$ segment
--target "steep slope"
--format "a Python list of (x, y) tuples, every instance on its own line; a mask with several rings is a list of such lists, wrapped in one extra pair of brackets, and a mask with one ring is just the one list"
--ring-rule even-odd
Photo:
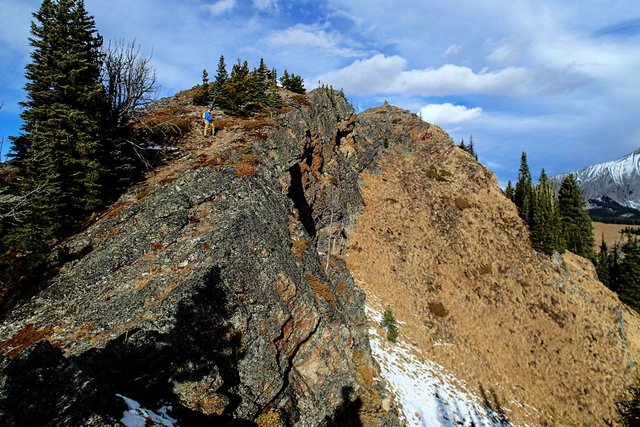
[(514, 422), (538, 425), (600, 425), (604, 416), (610, 418), (614, 400), (635, 377), (640, 356), (640, 322), (638, 316), (620, 303), (614, 294), (598, 282), (591, 262), (571, 254), (551, 259), (532, 250), (527, 231), (512, 203), (502, 195), (492, 174), (459, 149), (443, 131), (434, 126), (427, 126), (390, 107), (382, 107), (360, 114), (354, 132), (363, 142), (385, 138), (394, 151), (385, 153), (377, 162), (377, 172), (363, 174), (363, 210), (357, 219), (355, 230), (348, 235), (349, 249), (345, 259), (357, 282), (367, 292), (367, 304), (379, 312), (389, 304), (400, 323), (400, 341), (417, 347), (422, 355), (443, 366), (467, 384), (487, 406)]
[(323, 88), (308, 95), (288, 97), (288, 112), (276, 118), (240, 119), (225, 117), (217, 137), (208, 140), (200, 136), (199, 113), (185, 96), (166, 102), (154, 113), (194, 125), (179, 143), (178, 157), (120, 199), (84, 231), (58, 246), (51, 258), (57, 257), (60, 272), (33, 298), (11, 311), (0, 325), (0, 425), (34, 425), (116, 425), (127, 409), (123, 395), (151, 408), (172, 406), (170, 415), (181, 425), (339, 425), (392, 426), (398, 423), (387, 394), (377, 376), (368, 341), (363, 292), (356, 287), (343, 263), (319, 255), (328, 245), (339, 251), (343, 227), (360, 207), (357, 181), (362, 165), (369, 164), (377, 146), (354, 157), (339, 146), (352, 130), (355, 117), (343, 97)]
[[(628, 155), (615, 160), (588, 166), (574, 173), (582, 190), (585, 200), (589, 202), (589, 208), (595, 209), (600, 208), (597, 214), (601, 217), (608, 215), (613, 217), (622, 216), (640, 217), (640, 149)], [(563, 174), (552, 178), (557, 191), (562, 180), (567, 174)]]

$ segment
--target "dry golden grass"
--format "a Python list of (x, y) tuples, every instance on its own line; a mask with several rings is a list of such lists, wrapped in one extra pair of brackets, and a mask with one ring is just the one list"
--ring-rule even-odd
[(627, 239), (620, 232), (627, 227), (638, 229), (640, 226), (632, 226), (620, 224), (610, 224), (598, 222), (592, 222), (595, 240), (595, 246), (598, 251), (603, 237), (610, 250), (615, 244), (623, 243)]
[[(512, 422), (534, 425), (599, 425), (603, 418), (611, 417), (614, 399), (634, 377), (640, 360), (640, 318), (620, 305), (614, 294), (597, 281), (591, 262), (570, 254), (565, 255), (563, 265), (556, 265), (551, 259), (532, 250), (527, 229), (513, 205), (501, 194), (494, 176), (452, 148), (451, 142), (438, 133), (432, 133), (428, 142), (416, 142), (416, 152), (409, 156), (386, 154), (378, 163), (382, 173), (362, 175), (364, 210), (358, 216), (355, 229), (349, 236), (349, 252), (345, 261), (367, 295), (367, 303), (382, 311), (384, 307), (380, 301), (393, 306), (395, 316), (402, 324), (400, 339), (414, 344), (430, 359), (444, 366), (481, 395), (481, 390), (495, 395)], [(627, 345), (620, 339), (619, 316), (623, 316)]]

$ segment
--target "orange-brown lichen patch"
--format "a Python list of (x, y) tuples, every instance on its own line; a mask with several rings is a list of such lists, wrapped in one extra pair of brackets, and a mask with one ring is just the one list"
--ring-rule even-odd
[(291, 250), (294, 255), (300, 260), (304, 260), (304, 254), (308, 246), (309, 241), (305, 239), (300, 239), (302, 240), (293, 240)]
[(33, 324), (25, 324), (22, 329), (15, 334), (10, 338), (6, 340), (0, 341), (0, 354), (1, 354), (12, 359), (19, 355), (23, 350), (35, 343), (43, 339), (48, 339), (52, 335), (52, 331), (49, 327), (40, 329), (36, 328)]
[(311, 274), (307, 274), (306, 277), (311, 286), (315, 296), (321, 297), (331, 304), (332, 307), (336, 308), (336, 303), (331, 290), (329, 286), (321, 281)]
[(242, 162), (238, 162), (235, 166), (236, 170), (236, 175), (239, 179), (240, 178), (247, 176), (255, 176), (257, 173), (255, 166), (251, 165), (252, 164)]

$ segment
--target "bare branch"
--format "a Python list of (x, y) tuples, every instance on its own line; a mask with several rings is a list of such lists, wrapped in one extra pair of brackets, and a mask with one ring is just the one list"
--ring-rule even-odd
[(6, 194), (0, 189), (0, 221), (5, 221), (13, 225), (17, 225), (23, 222), (28, 212), (27, 205), (31, 196), (42, 191), (42, 189), (46, 186), (47, 182), (45, 182), (40, 184), (34, 189), (26, 194), (22, 195), (16, 195)]
[(140, 50), (140, 46), (134, 41), (126, 43), (122, 39), (110, 44), (104, 53), (103, 80), (110, 106), (110, 116), (116, 126), (123, 126), (131, 119), (136, 109), (147, 105), (156, 99), (158, 92), (156, 72), (150, 64), (151, 56), (147, 57), (143, 56)]

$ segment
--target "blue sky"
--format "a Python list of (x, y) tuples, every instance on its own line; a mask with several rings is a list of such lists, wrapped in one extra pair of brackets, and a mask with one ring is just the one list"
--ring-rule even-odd
[[(534, 177), (543, 166), (549, 174), (566, 172), (627, 154), (640, 147), (640, 4), (635, 0), (510, 0), (328, 0), (324, 1), (250, 0), (84, 0), (105, 40), (136, 40), (145, 52), (153, 53), (152, 62), (158, 73), (162, 96), (168, 96), (199, 83), (203, 67), (213, 76), (219, 56), (224, 53), (228, 65), (238, 59), (247, 59), (255, 67), (263, 56), (268, 66), (302, 75), (308, 89), (320, 82), (342, 89), (358, 111), (389, 101), (445, 128), (457, 143), (472, 135), (481, 161), (497, 174), (501, 184), (516, 178), (521, 151), (526, 151)], [(35, 0), (0, 0), (0, 103), (0, 138), (18, 134), (20, 125), (18, 101), (24, 100), (24, 66), (29, 60), (29, 22), (41, 3)]]

